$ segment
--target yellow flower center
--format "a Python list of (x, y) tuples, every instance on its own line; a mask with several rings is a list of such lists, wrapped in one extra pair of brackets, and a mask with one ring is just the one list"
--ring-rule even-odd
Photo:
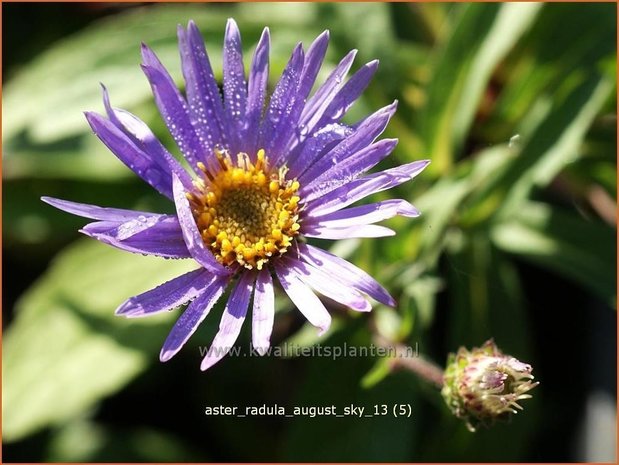
[(215, 153), (221, 169), (214, 174), (200, 162), (199, 167), (204, 173), (205, 178), (194, 182), (198, 192), (188, 195), (197, 225), (205, 244), (209, 247), (219, 262), (225, 265), (232, 265), (235, 261), (249, 269), (256, 268), (260, 270), (270, 259), (286, 252), (300, 228), (298, 210), (299, 197), (295, 195), (299, 188), (298, 180), (285, 180), (286, 169), (282, 168), (277, 173), (270, 173), (268, 169), (268, 160), (263, 149), (258, 151), (256, 164), (252, 163), (246, 153), (239, 153), (235, 164), (228, 153), (216, 149)]

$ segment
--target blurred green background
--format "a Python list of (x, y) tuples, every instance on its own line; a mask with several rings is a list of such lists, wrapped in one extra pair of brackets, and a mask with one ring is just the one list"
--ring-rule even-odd
[[(130, 4), (4, 4), (3, 14), (3, 461), (580, 461), (614, 460), (616, 363), (616, 4), (409, 4), (347, 3), (134, 5)], [(446, 410), (438, 391), (408, 371), (391, 372), (385, 359), (227, 358), (206, 373), (199, 372), (199, 346), (209, 343), (219, 323), (220, 304), (179, 355), (162, 365), (157, 354), (178, 312), (135, 322), (113, 316), (114, 309), (124, 300), (192, 267), (190, 262), (160, 260), (121, 252), (78, 235), (84, 220), (54, 209), (38, 200), (42, 194), (102, 205), (166, 212), (173, 207), (115, 159), (89, 130), (82, 111), (102, 111), (99, 81), (108, 86), (113, 104), (141, 116), (171, 150), (174, 145), (157, 113), (149, 87), (139, 68), (139, 42), (151, 45), (181, 85), (175, 26), (194, 18), (202, 30), (216, 75), (221, 76), (221, 46), (226, 18), (235, 17), (242, 31), (247, 65), (262, 28), (268, 24), (272, 32), (271, 87), (275, 82), (297, 40), (307, 44), (325, 28), (332, 33), (322, 80), (349, 49), (360, 49), (355, 67), (374, 58), (381, 59), (378, 75), (347, 118), (351, 122), (397, 98), (401, 104), (385, 135), (401, 139), (396, 151), (379, 169), (427, 157), (433, 162), (418, 179), (376, 198), (401, 197), (412, 201), (424, 214), (417, 220), (397, 218), (387, 223), (399, 233), (393, 238), (339, 242), (334, 249), (378, 278), (400, 302), (396, 310), (378, 306), (370, 315), (354, 315), (335, 306), (333, 328), (318, 342), (324, 345), (369, 345), (376, 335), (419, 348), (422, 355), (443, 364), (449, 351), (480, 344), (491, 336), (504, 351), (532, 364), (540, 385), (512, 422), (472, 434)], [(412, 404), (413, 418), (337, 419), (333, 418), (205, 417), (204, 406), (260, 405)], [(298, 312), (283, 298), (279, 300), (273, 342), (310, 345), (319, 341)], [(238, 343), (247, 349), (251, 332), (247, 323)]]

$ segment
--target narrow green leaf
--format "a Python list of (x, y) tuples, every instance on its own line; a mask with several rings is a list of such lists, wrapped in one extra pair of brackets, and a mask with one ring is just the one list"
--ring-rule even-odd
[(383, 380), (392, 373), (391, 362), (389, 358), (380, 358), (374, 365), (361, 379), (361, 386), (366, 389), (372, 388)]
[(525, 31), (534, 21), (542, 5), (541, 3), (505, 3), (502, 7), (479, 49), (474, 57), (467, 75), (456, 110), (453, 116), (453, 145), (455, 153), (460, 151), (470, 129), (483, 93), (486, 88), (491, 76), (498, 64), (511, 50)]
[(436, 173), (442, 173), (451, 167), (455, 153), (460, 149), (473, 118), (479, 101), (492, 72), (498, 63), (513, 46), (533, 20), (539, 8), (539, 4), (472, 4), (464, 9), (434, 68), (432, 79), (428, 87), (427, 103), (421, 116), (421, 134), (426, 144), (426, 151), (432, 154), (433, 160), (430, 170)]
[(545, 186), (567, 165), (575, 160), (579, 155), (579, 148), (586, 132), (614, 87), (614, 83), (605, 77), (594, 74), (572, 90), (566, 99), (553, 107), (551, 111), (524, 145), (520, 155), (509, 169), (497, 178), (497, 183), (511, 187), (501, 209), (501, 214), (508, 216), (517, 209), (529, 194), (532, 188)]
[(496, 246), (508, 252), (513, 253), (563, 275), (588, 288), (604, 299), (611, 305), (616, 306), (616, 261), (608, 258), (616, 256), (616, 242), (614, 229), (598, 221), (586, 221), (574, 215), (540, 203), (528, 202), (511, 218), (497, 224), (491, 231), (491, 237)]
[(552, 95), (574, 71), (587, 73), (601, 62), (605, 63), (603, 73), (609, 76), (613, 82), (617, 79), (612, 75), (616, 66), (616, 59), (607, 59), (616, 54), (616, 8), (611, 4), (598, 3), (589, 5), (585, 8), (579, 3), (545, 3), (533, 26), (521, 39), (515, 52), (508, 57), (500, 73), (502, 88), (489, 119), (479, 129), (488, 140), (495, 142), (506, 140), (513, 135), (513, 127), (520, 125), (540, 99)]

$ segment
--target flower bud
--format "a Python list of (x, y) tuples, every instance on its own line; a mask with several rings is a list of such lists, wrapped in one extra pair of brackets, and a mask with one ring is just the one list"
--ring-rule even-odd
[(532, 397), (527, 392), (540, 383), (533, 382), (532, 367), (508, 355), (503, 354), (497, 347), (491, 338), (479, 348), (473, 348), (472, 352), (461, 346), (456, 355), (451, 353), (448, 358), (447, 366), (444, 375), (442, 394), (448, 406), (457, 417), (465, 420), (468, 429), (473, 433), (480, 424), (489, 426), (497, 419), (505, 419), (523, 408), (517, 402)]

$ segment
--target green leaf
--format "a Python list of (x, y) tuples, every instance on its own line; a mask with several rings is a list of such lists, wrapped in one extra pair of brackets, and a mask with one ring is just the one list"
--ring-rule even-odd
[[(514, 133), (513, 127), (520, 124), (540, 101), (555, 94), (555, 92), (573, 72), (586, 73), (600, 65), (603, 72), (615, 82), (614, 71), (616, 60), (611, 58), (616, 52), (616, 12), (614, 6), (609, 4), (591, 4), (585, 8), (575, 3), (545, 3), (532, 29), (521, 40), (515, 53), (510, 55), (500, 73), (499, 78), (503, 86), (489, 118), (480, 130), (488, 140), (495, 142), (509, 139)], [(612, 63), (609, 73), (605, 64)]]
[(383, 380), (392, 373), (392, 366), (391, 362), (389, 358), (382, 358), (375, 362), (375, 363), (371, 369), (361, 378), (361, 386), (366, 389), (372, 388)]
[[(343, 49), (350, 49), (354, 48), (359, 50), (359, 61), (364, 62), (380, 57), (388, 61), (395, 53), (395, 40), (388, 4), (373, 3), (361, 3), (352, 8), (348, 5), (341, 3), (321, 4), (322, 13), (329, 15), (331, 24), (334, 30), (334, 37)], [(336, 24), (362, 25), (362, 27), (337, 28)], [(348, 50), (340, 50), (344, 53)]]
[[(114, 104), (121, 107), (130, 107), (146, 99), (150, 94), (150, 89), (139, 67), (140, 60), (139, 45), (141, 41), (147, 42), (156, 48), (158, 54), (164, 63), (177, 62), (176, 31), (172, 25), (183, 22), (192, 17), (200, 24), (212, 21), (219, 32), (223, 30), (225, 16), (218, 10), (200, 8), (193, 6), (167, 6), (161, 7), (137, 9), (124, 14), (102, 20), (81, 32), (62, 40), (41, 54), (6, 85), (3, 112), (12, 116), (3, 126), (3, 139), (7, 140), (26, 129), (35, 142), (50, 142), (85, 132), (87, 127), (82, 114), (84, 110), (102, 108), (98, 82), (105, 83), (112, 95)], [(181, 77), (177, 68), (174, 73), (175, 78)], [(207, 35), (213, 38), (212, 32)]]
[(577, 85), (564, 100), (554, 105), (546, 117), (532, 134), (526, 136), (527, 141), (523, 145), (520, 155), (506, 171), (497, 176), (496, 183), (511, 187), (501, 209), (501, 215), (509, 216), (518, 209), (533, 188), (546, 186), (564, 167), (575, 160), (579, 155), (579, 147), (588, 129), (612, 90), (615, 83), (604, 76), (595, 74)]
[(134, 429), (113, 428), (81, 418), (62, 426), (53, 436), (46, 459), (52, 462), (68, 461), (73, 462), (119, 462), (130, 457), (137, 462), (196, 462), (205, 460), (204, 454), (189, 446), (183, 440), (172, 435), (150, 428), (139, 427)]
[[(507, 3), (502, 6), (478, 51), (474, 57), (464, 83), (459, 102), (453, 117), (453, 145), (456, 152), (460, 151), (469, 132), (480, 101), (492, 74), (500, 62), (514, 46), (525, 31), (534, 21), (542, 5), (541, 3)], [(459, 40), (455, 36), (452, 40)]]
[[(6, 157), (3, 161), (3, 179), (10, 180), (27, 178), (48, 179), (78, 179), (108, 182), (124, 178), (130, 178), (135, 175), (121, 162), (92, 134), (82, 136), (64, 140), (56, 144), (44, 146), (21, 142), (7, 145), (6, 150)], [(85, 131), (86, 125), (85, 119), (83, 122)]]
[(455, 153), (460, 150), (472, 121), (482, 94), (491, 75), (499, 62), (513, 46), (533, 20), (540, 6), (539, 4), (514, 3), (502, 5), (498, 4), (477, 4), (467, 5), (440, 53), (427, 90), (427, 103), (420, 117), (420, 125), (421, 135), (426, 145), (426, 151), (433, 155), (433, 163), (429, 169), (435, 173), (442, 173), (451, 167)]
[[(308, 42), (315, 37), (317, 29), (312, 20), (314, 5), (309, 4), (297, 9), (297, 16), (291, 16), (288, 8), (283, 5), (260, 5), (260, 15), (253, 6), (215, 5), (158, 5), (139, 8), (101, 20), (84, 30), (58, 42), (41, 54), (7, 83), (4, 90), (3, 113), (12, 115), (3, 123), (3, 140), (9, 140), (25, 130), (33, 142), (48, 143), (87, 132), (83, 111), (102, 109), (101, 97), (98, 82), (104, 83), (109, 90), (114, 106), (130, 109), (151, 98), (151, 90), (140, 68), (140, 42), (146, 43), (153, 48), (176, 82), (181, 83), (181, 74), (175, 24), (185, 24), (192, 18), (201, 29), (207, 45), (210, 60), (217, 76), (221, 76), (221, 47), (227, 17), (234, 16), (241, 25), (246, 52), (255, 45), (267, 18), (275, 38), (271, 56), (271, 80), (275, 79), (285, 64), (295, 43), (300, 40)], [(297, 28), (289, 30), (290, 22), (295, 20)]]
[(491, 237), (496, 246), (508, 252), (513, 253), (563, 275), (588, 288), (604, 299), (612, 306), (616, 306), (616, 261), (608, 258), (616, 256), (616, 243), (614, 230), (603, 223), (593, 220), (587, 221), (577, 216), (540, 203), (528, 202), (511, 218), (496, 225), (491, 232)]
[(81, 414), (101, 400), (124, 386), (158, 358), (159, 348), (168, 329), (171, 315), (166, 314), (144, 320), (132, 321), (114, 316), (114, 309), (125, 299), (196, 267), (189, 261), (172, 261), (148, 257), (135, 256), (90, 241), (77, 244), (59, 255), (49, 270), (16, 304), (16, 321), (5, 331), (3, 375), (4, 408), (3, 413), (3, 432), (5, 441), (15, 441), (46, 426), (60, 424)]

